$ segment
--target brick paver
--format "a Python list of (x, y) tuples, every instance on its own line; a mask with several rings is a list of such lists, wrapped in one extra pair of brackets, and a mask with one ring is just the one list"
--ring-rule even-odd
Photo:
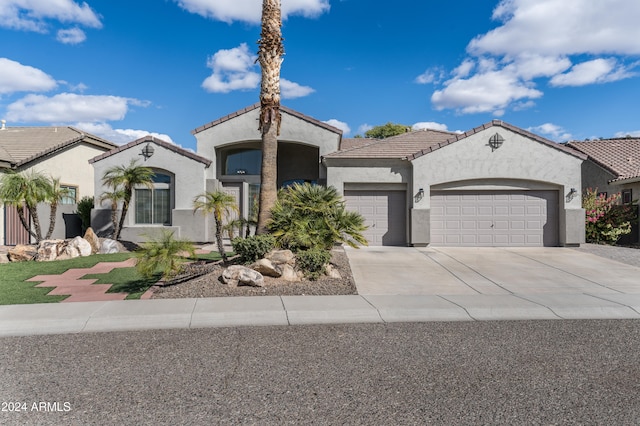
[(56, 275), (42, 275), (34, 276), (26, 281), (43, 281), (35, 286), (38, 287), (55, 287), (47, 295), (70, 295), (63, 302), (97, 301), (124, 300), (129, 293), (107, 293), (113, 284), (94, 284), (98, 279), (81, 279), (81, 277), (91, 274), (105, 274), (110, 272), (116, 268), (134, 267), (137, 259), (132, 258), (121, 262), (100, 262), (90, 268), (78, 268), (70, 269), (62, 274)]

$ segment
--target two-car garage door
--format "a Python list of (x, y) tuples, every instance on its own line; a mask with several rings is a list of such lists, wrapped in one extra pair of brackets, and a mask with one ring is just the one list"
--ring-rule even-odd
[(558, 246), (558, 191), (431, 191), (431, 244), (440, 246)]

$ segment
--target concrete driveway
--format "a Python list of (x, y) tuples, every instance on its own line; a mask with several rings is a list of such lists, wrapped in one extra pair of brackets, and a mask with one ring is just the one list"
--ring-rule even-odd
[(624, 299), (627, 294), (640, 295), (640, 268), (567, 248), (445, 248), (370, 247), (356, 249), (346, 249), (359, 294), (364, 295), (529, 295), (528, 299), (540, 295), (564, 294), (582, 294), (597, 295), (607, 299)]

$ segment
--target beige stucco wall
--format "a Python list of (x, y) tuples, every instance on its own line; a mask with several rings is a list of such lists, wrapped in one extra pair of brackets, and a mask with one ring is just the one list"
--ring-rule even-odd
[(348, 189), (357, 189), (359, 184), (366, 184), (368, 189), (388, 189), (387, 184), (403, 184), (410, 187), (412, 176), (412, 169), (411, 164), (407, 161), (396, 159), (383, 160), (379, 159), (362, 159), (358, 160), (348, 159), (326, 159), (325, 163), (328, 167), (327, 186), (334, 186), (340, 194), (344, 194), (345, 186)]

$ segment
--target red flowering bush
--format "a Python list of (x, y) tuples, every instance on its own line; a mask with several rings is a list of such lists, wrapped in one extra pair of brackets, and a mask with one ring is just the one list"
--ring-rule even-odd
[(629, 205), (619, 205), (620, 193), (614, 194), (608, 197), (603, 194), (598, 194), (596, 189), (588, 188), (583, 195), (583, 207), (586, 211), (586, 242), (593, 243), (614, 245), (622, 235), (631, 233), (631, 221), (636, 219), (636, 210)]

